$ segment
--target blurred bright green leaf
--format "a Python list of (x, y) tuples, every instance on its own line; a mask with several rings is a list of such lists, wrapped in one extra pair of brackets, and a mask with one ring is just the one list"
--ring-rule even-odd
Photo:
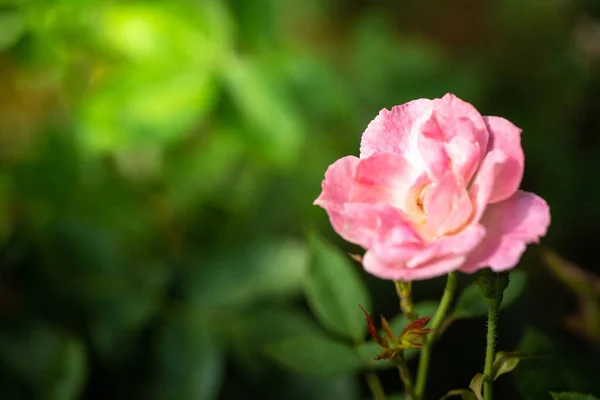
[(304, 285), (306, 296), (312, 311), (321, 324), (329, 330), (338, 334), (358, 341), (362, 340), (366, 331), (366, 323), (359, 305), (369, 311), (371, 307), (371, 301), (366, 288), (357, 271), (353, 266), (350, 257), (336, 249), (317, 234), (313, 233), (309, 237), (311, 255), (310, 270)]
[(26, 20), (19, 10), (0, 10), (0, 52), (14, 44), (24, 33), (26, 26)]
[(31, 386), (32, 390), (36, 393), (36, 398), (51, 400), (75, 400), (79, 398), (87, 379), (87, 356), (84, 344), (78, 339), (53, 330), (50, 326), (36, 325), (11, 334), (5, 333), (0, 336), (0, 359), (12, 370)]
[[(458, 300), (452, 316), (455, 319), (475, 318), (485, 316), (488, 309), (484, 301), (477, 284), (472, 282), (462, 293)], [(520, 270), (512, 270), (510, 273), (510, 281), (509, 285), (505, 291), (502, 303), (499, 309), (504, 309), (517, 300), (524, 289), (526, 285), (526, 274)]]
[(152, 398), (159, 399), (172, 399), (191, 400), (204, 399), (208, 400), (217, 398), (220, 387), (224, 378), (224, 355), (219, 342), (213, 333), (209, 331), (208, 321), (199, 315), (193, 314), (187, 314), (170, 317), (162, 328), (156, 344), (155, 353), (156, 374), (154, 379)]
[(349, 373), (360, 371), (363, 367), (363, 361), (352, 347), (346, 344), (338, 342), (320, 335), (315, 335), (311, 336), (301, 336), (267, 344), (266, 348), (269, 355), (275, 360), (284, 366), (292, 370), (300, 373), (322, 375)]
[(307, 248), (303, 243), (290, 239), (267, 238), (258, 242), (250, 242), (242, 248), (232, 250), (218, 255), (214, 258), (203, 261), (201, 265), (195, 266), (183, 283), (187, 294), (194, 304), (203, 307), (248, 307), (253, 302), (272, 296), (291, 296), (299, 290), (307, 269), (308, 257)]
[(90, 92), (87, 98), (82, 101), (81, 113), (79, 123), (79, 138), (85, 151), (92, 154), (110, 154), (121, 151), (131, 151), (137, 149), (169, 144), (182, 138), (196, 121), (200, 120), (212, 103), (215, 89), (211, 76), (205, 71), (186, 66), (176, 71), (158, 72), (142, 69), (131, 69), (112, 76)]
[(131, 60), (151, 68), (185, 62), (202, 67), (214, 67), (219, 64), (231, 45), (231, 22), (222, 1), (206, 0), (194, 6), (185, 6), (183, 2), (157, 3), (134, 2), (130, 3), (106, 3), (105, 7), (101, 7), (100, 17), (96, 21), (100, 35), (112, 46)]
[(559, 393), (551, 392), (552, 400), (598, 400), (597, 398), (591, 395), (587, 394), (576, 393), (564, 392)]

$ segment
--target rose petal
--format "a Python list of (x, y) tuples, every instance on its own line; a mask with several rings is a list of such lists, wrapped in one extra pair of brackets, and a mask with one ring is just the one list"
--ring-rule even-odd
[[(374, 246), (363, 256), (363, 265), (366, 271), (383, 279), (406, 280), (415, 280), (428, 279), (445, 274), (460, 267), (467, 258), (469, 252), (481, 241), (485, 234), (485, 229), (480, 225), (470, 227), (457, 235), (444, 237), (429, 243), (405, 242), (403, 246), (395, 247), (390, 245), (380, 247)], [(409, 256), (410, 260), (406, 261)]]
[(350, 197), (353, 202), (400, 204), (404, 202), (410, 190), (413, 183), (417, 179), (417, 174), (411, 165), (401, 154), (391, 153), (378, 153), (367, 158), (361, 159), (357, 165)]
[(408, 281), (429, 279), (444, 275), (458, 268), (464, 260), (464, 257), (445, 258), (434, 261), (425, 268), (410, 268), (401, 262), (385, 262), (372, 252), (374, 251), (368, 250), (363, 258), (363, 266), (366, 271), (371, 274), (382, 279)]
[(465, 263), (461, 270), (465, 272), (473, 272), (481, 268), (490, 267), (494, 270), (501, 271), (514, 267), (518, 262), (528, 243), (538, 242), (540, 237), (545, 236), (550, 222), (550, 214), (548, 205), (543, 199), (534, 194), (518, 190), (513, 196), (501, 202), (489, 205), (481, 221), (487, 231), (487, 235), (479, 246), (474, 250)]
[(350, 191), (353, 184), (354, 176), (359, 159), (353, 156), (348, 156), (340, 159), (328, 167), (325, 174), (325, 178), (322, 182), (322, 192), (313, 204), (322, 207), (327, 211), (331, 224), (338, 234), (343, 229), (344, 223), (344, 218), (341, 214), (344, 208), (344, 204), (349, 200)]
[(472, 105), (461, 100), (450, 93), (442, 98), (434, 100), (430, 113), (424, 113), (421, 118), (415, 121), (412, 136), (417, 138), (417, 147), (425, 168), (432, 181), (440, 179), (448, 170), (452, 170), (455, 174), (463, 179), (465, 183), (469, 182), (483, 158), (488, 141), (488, 131), (482, 116)]
[(441, 259), (448, 258), (453, 258), (457, 256), (461, 256), (463, 262), (469, 253), (476, 248), (486, 235), (486, 229), (482, 226), (478, 224), (469, 226), (462, 231), (454, 235), (448, 236), (444, 236), (429, 243), (419, 252), (415, 254), (406, 265), (411, 268), (423, 268), (430, 264), (434, 263)]
[(428, 235), (438, 237), (455, 230), (466, 224), (473, 211), (471, 200), (465, 188), (460, 186), (452, 172), (448, 171), (442, 178), (441, 181), (433, 183), (429, 186), (424, 199), (423, 205), (427, 220), (425, 229)]
[(472, 222), (476, 223), (480, 220), (488, 204), (496, 183), (499, 172), (506, 161), (508, 157), (501, 151), (497, 149), (488, 153), (485, 157), (473, 181), (469, 190), (469, 194), (474, 204), (474, 212)]
[(380, 242), (391, 234), (398, 234), (397, 230), (402, 229), (409, 226), (403, 213), (398, 209), (388, 204), (347, 203), (343, 211), (340, 216), (343, 222), (341, 228), (336, 230), (344, 239), (352, 243), (358, 244), (364, 248), (368, 248), (374, 246), (376, 242)]
[(414, 158), (419, 154), (414, 154), (409, 148), (409, 136), (415, 120), (431, 108), (432, 100), (426, 99), (418, 99), (398, 106), (394, 106), (391, 110), (384, 109), (380, 111), (379, 115), (369, 124), (362, 136), (360, 148), (360, 157), (365, 158), (375, 153), (385, 152), (389, 152), (401, 154), (413, 165), (418, 165), (421, 161)]
[(497, 149), (503, 152), (508, 158), (499, 169), (496, 176), (492, 193), (490, 196), (489, 203), (495, 203), (507, 199), (516, 192), (522, 180), (524, 168), (524, 154), (521, 146), (521, 142), (520, 138), (521, 130), (509, 121), (503, 118), (497, 117), (484, 117), (490, 136), (489, 151)]

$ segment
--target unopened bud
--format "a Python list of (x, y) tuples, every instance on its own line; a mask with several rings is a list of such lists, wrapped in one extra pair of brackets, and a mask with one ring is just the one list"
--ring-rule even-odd
[(499, 273), (495, 272), (488, 268), (478, 272), (476, 280), (486, 304), (490, 307), (498, 307), (502, 301), (504, 290), (508, 287), (509, 281), (509, 273), (505, 271)]

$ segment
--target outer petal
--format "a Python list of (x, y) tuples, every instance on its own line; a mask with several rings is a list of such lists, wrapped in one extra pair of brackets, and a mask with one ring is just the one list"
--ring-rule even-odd
[(455, 258), (443, 259), (438, 260), (434, 263), (430, 264), (427, 268), (409, 268), (404, 263), (398, 262), (387, 262), (383, 261), (372, 251), (367, 251), (363, 258), (363, 266), (366, 271), (371, 274), (382, 279), (391, 280), (401, 280), (408, 281), (429, 279), (442, 276), (458, 268), (463, 260)]
[(325, 209), (329, 215), (330, 221), (334, 229), (338, 232), (342, 231), (344, 227), (344, 217), (340, 214), (343, 212), (345, 203), (349, 201), (350, 191), (353, 185), (355, 172), (359, 161), (358, 157), (348, 156), (340, 159), (328, 167), (325, 174), (325, 178), (322, 182), (322, 192), (313, 204), (317, 205)]
[(365, 158), (375, 153), (384, 152), (390, 152), (402, 154), (414, 165), (417, 165), (419, 161), (413, 159), (415, 155), (409, 150), (409, 138), (413, 126), (416, 119), (428, 112), (434, 101), (427, 99), (418, 99), (398, 106), (394, 106), (391, 110), (384, 109), (380, 111), (379, 115), (370, 123), (363, 134), (360, 147), (360, 157)]
[(523, 176), (524, 166), (524, 154), (521, 146), (521, 142), (520, 138), (521, 130), (509, 121), (503, 118), (497, 117), (484, 117), (490, 136), (489, 150), (500, 150), (506, 155), (507, 159), (500, 168), (496, 175), (496, 179), (492, 193), (489, 200), (490, 203), (498, 202), (506, 199), (515, 193), (520, 185)]
[(488, 233), (480, 245), (475, 249), (461, 269), (465, 272), (473, 272), (481, 268), (490, 267), (494, 270), (500, 271), (512, 268), (517, 264), (528, 243), (538, 242), (540, 237), (545, 236), (550, 222), (550, 214), (548, 205), (543, 199), (534, 194), (518, 190), (513, 196), (501, 202), (489, 205), (481, 221)]
[(387, 247), (380, 248), (374, 245), (363, 257), (363, 267), (370, 273), (383, 279), (404, 280), (417, 280), (435, 278), (457, 269), (464, 263), (469, 252), (481, 241), (485, 234), (484, 228), (480, 226), (471, 226), (459, 234), (452, 236), (447, 236), (429, 243), (406, 242), (399, 248), (393, 246), (388, 243)]

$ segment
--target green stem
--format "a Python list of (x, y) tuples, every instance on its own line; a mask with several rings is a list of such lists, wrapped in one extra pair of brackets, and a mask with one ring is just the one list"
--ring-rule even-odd
[(378, 376), (375, 372), (371, 371), (365, 372), (365, 377), (369, 388), (373, 396), (374, 400), (387, 400), (387, 397)]
[(431, 356), (432, 347), (437, 335), (437, 331), (446, 317), (449, 308), (453, 299), (456, 288), (457, 279), (456, 272), (449, 272), (445, 289), (439, 306), (433, 319), (431, 326), (433, 332), (426, 336), (424, 346), (421, 351), (415, 389), (415, 396), (417, 400), (422, 399), (424, 395)]
[(407, 321), (412, 321), (416, 319), (416, 315), (414, 311), (413, 303), (412, 298), (412, 282), (408, 281), (394, 281), (395, 285), (397, 294), (400, 300), (400, 308)]
[(412, 375), (404, 358), (403, 354), (401, 354), (394, 358), (394, 362), (399, 372), (400, 378), (404, 386), (405, 396), (406, 400), (414, 400), (415, 398)]
[(484, 370), (484, 400), (493, 400), (493, 364), (495, 356), (495, 344), (497, 324), (498, 314), (498, 305), (488, 307), (487, 345), (486, 348), (486, 354)]

